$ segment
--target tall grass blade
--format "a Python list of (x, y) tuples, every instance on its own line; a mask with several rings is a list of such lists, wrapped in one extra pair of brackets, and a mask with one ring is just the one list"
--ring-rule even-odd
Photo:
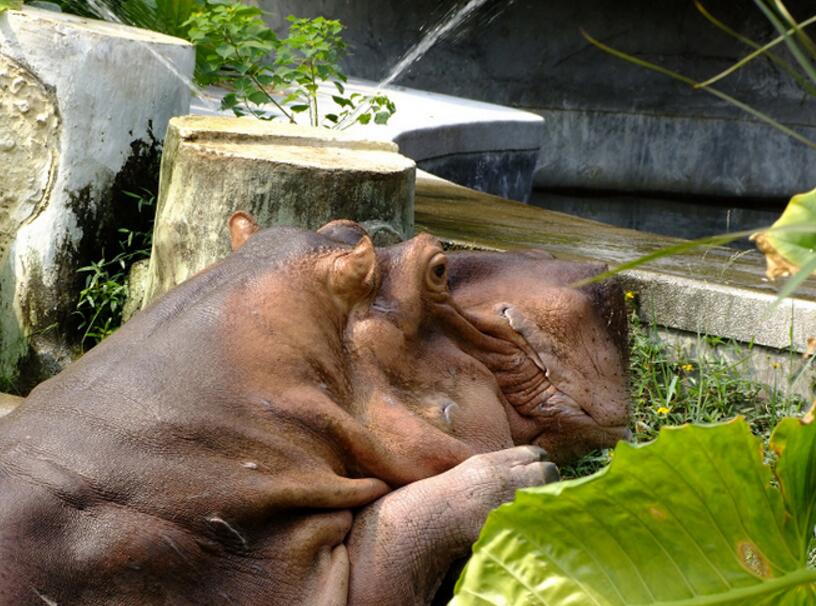
[(723, 245), (740, 238), (747, 237), (758, 231), (766, 231), (771, 228), (755, 229), (716, 235), (688, 241), (662, 248), (627, 262), (620, 264), (605, 272), (591, 278), (587, 278), (573, 283), (571, 287), (578, 288), (594, 282), (601, 281), (625, 271), (637, 268), (650, 262), (673, 255), (682, 254), (701, 247)]
[(791, 15), (781, 0), (775, 0), (775, 5), (778, 11), (783, 17), (793, 28), (796, 32), (797, 36), (802, 44), (812, 57), (816, 58), (816, 45), (807, 33), (804, 31), (805, 23), (797, 23), (796, 21)]
[[(612, 277), (622, 272), (635, 269), (653, 261), (666, 257), (685, 253), (701, 247), (719, 246), (740, 238), (746, 237), (759, 233), (791, 234), (800, 233), (816, 233), (816, 223), (808, 222), (775, 227), (759, 228), (748, 230), (719, 234), (682, 242), (671, 246), (665, 247), (616, 266), (601, 274), (578, 281), (569, 286), (577, 288)], [(816, 254), (813, 259), (809, 260), (780, 291), (781, 299), (792, 293), (811, 272), (816, 271), (816, 267), (811, 268), (811, 264), (816, 260)], [(788, 292), (787, 286), (794, 277), (799, 279)]]
[[(768, 115), (721, 91), (712, 87), (706, 86), (701, 89), (739, 108), (783, 133), (811, 148), (816, 149), (816, 142), (795, 131), (774, 119)], [(581, 29), (581, 33), (587, 41), (605, 52), (631, 63), (673, 78), (690, 86), (696, 88), (699, 83), (692, 79), (671, 70), (631, 55), (602, 43), (591, 36), (585, 30)]]
[[(726, 69), (712, 77), (694, 86), (697, 88), (703, 88), (711, 85), (733, 73), (750, 62), (763, 55), (769, 55), (768, 50), (783, 42), (786, 37), (794, 34), (794, 29), (789, 29), (784, 36), (778, 36), (767, 44), (757, 47), (756, 50), (747, 55)], [(816, 88), (807, 79), (803, 77), (788, 64), (789, 72), (787, 73), (795, 72), (802, 82), (807, 84), (810, 94), (816, 93)], [(803, 26), (816, 23), (816, 14), (800, 24)]]
[[(816, 69), (793, 38), (785, 36), (785, 42), (789, 50), (811, 80), (816, 83)], [(780, 34), (784, 35), (787, 29), (786, 27), (763, 0), (754, 0), (754, 2), (777, 30)]]
[[(784, 71), (789, 75), (810, 95), (816, 96), (816, 86), (804, 75), (794, 68), (791, 64), (780, 57), (775, 53), (767, 51), (763, 54), (778, 67)], [(710, 22), (716, 27), (746, 45), (756, 49), (760, 48), (760, 44), (734, 30), (727, 25), (716, 18), (705, 8), (699, 0), (695, 0), (695, 6), (700, 13)]]

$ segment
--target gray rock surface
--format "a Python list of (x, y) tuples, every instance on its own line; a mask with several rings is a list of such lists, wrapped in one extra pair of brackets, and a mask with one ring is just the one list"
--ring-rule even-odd
[(188, 110), (190, 94), (178, 75), (191, 75), (194, 61), (192, 46), (183, 41), (154, 33), (25, 6), (22, 11), (8, 11), (0, 15), (0, 265), (0, 378), (30, 385), (60, 369), (73, 355), (68, 331), (83, 278), (75, 270), (91, 261), (89, 254), (97, 249), (102, 234), (119, 210), (111, 207), (115, 188), (124, 186), (124, 177), (154, 153), (170, 117)]

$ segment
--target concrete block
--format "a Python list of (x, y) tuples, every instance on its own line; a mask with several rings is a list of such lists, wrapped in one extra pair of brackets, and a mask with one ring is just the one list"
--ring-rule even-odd
[(190, 92), (179, 76), (191, 76), (194, 63), (193, 47), (181, 40), (133, 28), (27, 7), (20, 11), (8, 11), (0, 15), (0, 187), (0, 377), (14, 377), (25, 359), (24, 380), (30, 384), (60, 368), (73, 354), (65, 327), (69, 325), (82, 279), (75, 270), (87, 263), (101, 231), (116, 212), (109, 203), (120, 178), (154, 150), (171, 116), (188, 111)]

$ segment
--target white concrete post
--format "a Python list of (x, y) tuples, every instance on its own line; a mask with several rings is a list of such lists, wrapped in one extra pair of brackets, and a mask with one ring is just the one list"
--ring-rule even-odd
[[(47, 375), (62, 366), (72, 354), (63, 330), (76, 304), (77, 267), (88, 262), (82, 252), (91, 249), (101, 220), (116, 214), (116, 209), (106, 208), (115, 180), (132, 158), (163, 137), (169, 118), (188, 111), (191, 92), (182, 79), (191, 77), (194, 64), (194, 50), (187, 42), (151, 32), (28, 7), (0, 14), (0, 378), (12, 376), (26, 359), (28, 374)], [(22, 376), (22, 383), (32, 383), (40, 377)]]

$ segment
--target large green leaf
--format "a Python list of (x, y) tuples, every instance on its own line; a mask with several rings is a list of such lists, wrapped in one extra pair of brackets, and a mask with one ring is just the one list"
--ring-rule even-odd
[(639, 446), (622, 443), (616, 448), (612, 464), (591, 477), (520, 491), (515, 501), (491, 513), (457, 586), (452, 605), (628, 606), (633, 605), (816, 605), (816, 570), (807, 567), (807, 546), (813, 530), (816, 501), (816, 426), (795, 420), (783, 420), (773, 436), (772, 446), (779, 454), (776, 483), (770, 468), (763, 463), (763, 448), (742, 419), (719, 425), (664, 428), (656, 442)]
[(792, 274), (809, 263), (816, 255), (816, 229), (798, 229), (802, 227), (813, 226), (816, 221), (816, 189), (811, 191), (793, 196), (780, 217), (772, 226), (771, 230), (758, 234), (752, 238), (756, 240), (758, 248), (765, 254), (768, 267), (767, 273), (771, 279)]
[(785, 419), (778, 424), (772, 435), (770, 443), (778, 458), (776, 473), (796, 534), (804, 541), (799, 550), (806, 551), (808, 542), (813, 539), (816, 532), (816, 424), (814, 420), (815, 406), (802, 421), (791, 419)]

